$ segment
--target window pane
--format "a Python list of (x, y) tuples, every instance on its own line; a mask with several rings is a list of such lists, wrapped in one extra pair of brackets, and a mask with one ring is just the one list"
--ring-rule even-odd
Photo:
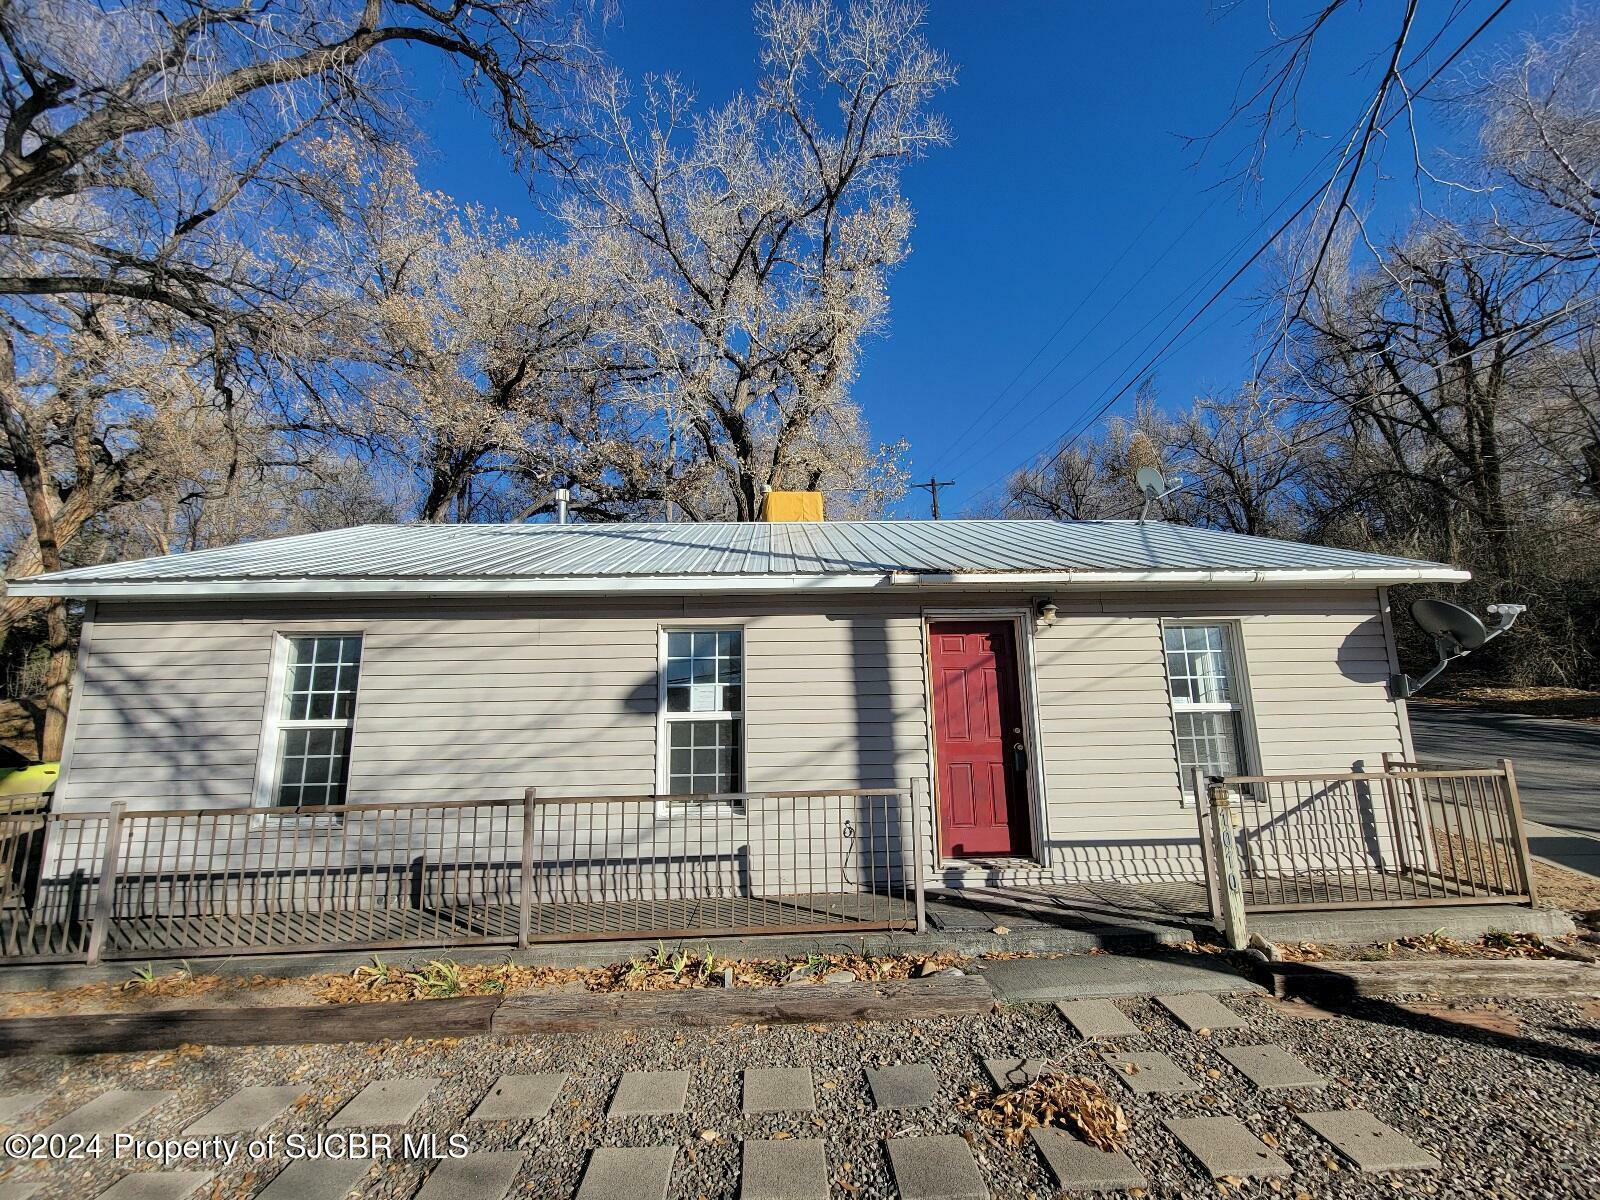
[(742, 633), (737, 630), (668, 632), (668, 658), (664, 666), (668, 712), (723, 713), (739, 712), (742, 700)]
[(740, 767), (738, 755), (739, 723), (732, 720), (675, 721), (668, 726), (670, 767), (668, 791), (674, 794), (701, 794), (734, 792), (740, 789)]
[(276, 803), (283, 806), (309, 806), (343, 803), (348, 770), (349, 743), (348, 730), (341, 728), (285, 730), (279, 773), (279, 785)]
[(359, 673), (360, 639), (355, 637), (298, 637), (289, 639), (290, 664), (283, 712), (285, 719), (293, 721), (307, 720), (347, 719), (353, 714), (355, 695)]
[(1199, 767), (1208, 775), (1240, 775), (1238, 751), (1239, 741), (1238, 714), (1231, 712), (1175, 713), (1179, 765), (1185, 790), (1189, 788), (1194, 768)]
[(1221, 626), (1186, 626), (1167, 626), (1165, 637), (1171, 691), (1175, 703), (1232, 703), (1231, 668), (1225, 631)]

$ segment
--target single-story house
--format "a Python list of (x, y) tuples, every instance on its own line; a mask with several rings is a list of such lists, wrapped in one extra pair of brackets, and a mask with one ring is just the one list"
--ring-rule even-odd
[[(1146, 521), (894, 521), (365, 526), (12, 580), (13, 594), (78, 597), (88, 605), (55, 811), (248, 808), (313, 812), (330, 805), (565, 797), (716, 796), (750, 793), (915, 789), (925, 799), (923, 871), (931, 881), (1160, 880), (1197, 873), (1192, 775), (1340, 771), (1411, 751), (1405, 708), (1386, 685), (1397, 666), (1386, 590), (1390, 585), (1466, 580), (1466, 572), (1438, 564)], [(690, 805), (658, 800), (663, 821), (679, 820)]]

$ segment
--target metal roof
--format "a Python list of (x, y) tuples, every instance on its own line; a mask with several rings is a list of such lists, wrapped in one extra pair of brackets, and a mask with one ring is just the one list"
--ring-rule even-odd
[(1444, 581), (1466, 579), (1468, 574), (1439, 564), (1154, 522), (1102, 521), (905, 520), (848, 522), (525, 525), (369, 525), (162, 557), (100, 565), (14, 580), (8, 590), (20, 595), (189, 597), (286, 593), (362, 593), (413, 594), (634, 590), (713, 591), (806, 587), (957, 586), (1084, 582), (1147, 585)]

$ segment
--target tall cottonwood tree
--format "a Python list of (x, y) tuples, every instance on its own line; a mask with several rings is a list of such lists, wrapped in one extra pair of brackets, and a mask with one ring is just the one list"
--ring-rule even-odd
[(612, 74), (596, 94), (598, 154), (581, 168), (582, 196), (564, 210), (573, 237), (631, 299), (617, 335), (638, 368), (619, 384), (621, 398), (662, 408), (675, 457), (672, 499), (691, 518), (755, 519), (764, 488), (824, 488), (845, 505), (875, 507), (903, 485), (896, 448), (874, 448), (849, 392), (862, 339), (884, 327), (888, 274), (906, 255), (912, 215), (898, 188), (903, 164), (948, 138), (929, 102), (954, 79), (951, 65), (922, 37), (920, 9), (892, 0), (867, 0), (842, 11), (818, 0), (773, 0), (758, 6), (764, 74), (758, 91), (703, 112), (674, 79), (651, 79), (637, 98)]
[[(546, 119), (555, 102), (551, 91), (583, 58), (564, 9), (542, 0), (495, 0), (439, 7), (423, 0), (266, 4), (251, 0), (139, 0), (115, 5), (69, 0), (0, 5), (0, 467), (14, 484), (30, 519), (11, 571), (54, 570), (70, 560), (72, 540), (96, 518), (137, 499), (146, 484), (164, 491), (170, 445), (138, 442), (145, 430), (204, 429), (206, 440), (260, 427), (247, 409), (265, 374), (262, 365), (307, 317), (296, 309), (303, 285), (289, 244), (303, 215), (297, 153), (305, 137), (337, 128), (375, 139), (390, 125), (401, 82), (385, 50), (409, 44), (455, 64), (520, 157), (562, 156), (571, 135)], [(58, 755), (64, 730), (71, 651), (65, 605), (47, 604), (49, 664), (41, 751)], [(137, 371), (58, 371), (57, 363), (112, 364), (169, 353), (183, 359), (186, 417), (174, 421), (173, 393), (140, 394)]]

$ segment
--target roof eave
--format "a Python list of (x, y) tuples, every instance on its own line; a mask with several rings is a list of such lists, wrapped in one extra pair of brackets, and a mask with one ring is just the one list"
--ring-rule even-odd
[(406, 598), (470, 595), (586, 595), (619, 593), (708, 594), (819, 591), (929, 590), (946, 591), (1082, 586), (1149, 588), (1270, 586), (1297, 587), (1380, 586), (1422, 582), (1466, 582), (1470, 572), (1442, 566), (1420, 565), (1416, 567), (1115, 570), (926, 573), (910, 572), (803, 575), (582, 577), (536, 578), (410, 578), (94, 581), (33, 577), (9, 582), (7, 593), (24, 597), (175, 600), (242, 599), (270, 596), (366, 596)]

